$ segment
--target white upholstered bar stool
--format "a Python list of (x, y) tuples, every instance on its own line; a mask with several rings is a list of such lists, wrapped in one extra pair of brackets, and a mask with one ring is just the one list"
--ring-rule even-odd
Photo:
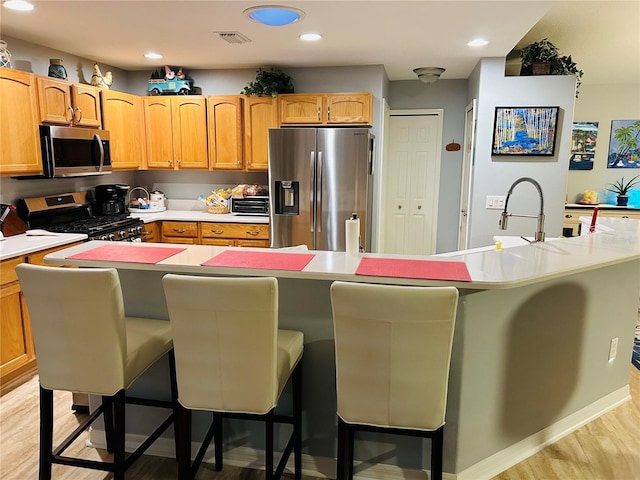
[[(33, 330), (40, 386), (40, 480), (51, 480), (53, 463), (113, 472), (115, 480), (124, 480), (125, 471), (173, 422), (176, 416), (177, 398), (170, 322), (154, 319), (125, 317), (121, 287), (117, 271), (109, 268), (88, 268), (72, 269), (22, 264), (15, 267), (24, 294)], [(102, 403), (89, 417), (54, 450), (53, 445), (53, 390), (87, 393), (102, 396)], [(171, 409), (171, 414), (131, 455), (125, 458), (125, 402)], [(125, 390), (146, 370), (158, 360), (168, 354), (169, 358), (172, 397), (171, 401), (150, 400), (125, 397)], [(104, 419), (107, 450), (113, 453), (113, 463), (63, 456), (63, 452), (102, 414)]]
[[(265, 422), (265, 479), (281, 478), (292, 449), (294, 453), (295, 479), (301, 479), (301, 387), (303, 344), (303, 332), (278, 329), (278, 284), (276, 278), (236, 278), (204, 277), (168, 274), (164, 276), (163, 281), (174, 341), (179, 404), (178, 436), (179, 452), (179, 480), (193, 479), (213, 437), (216, 470), (222, 470), (223, 452), (222, 418), (248, 418)], [(213, 421), (194, 460), (191, 465), (191, 410), (212, 411)], [(293, 429), (275, 472), (273, 468), (274, 422), (293, 424)], [(291, 376), (293, 415), (275, 415), (274, 410), (281, 394)]]
[(443, 433), (447, 396), (447, 388), (458, 295), (457, 289), (452, 287), (420, 287), (334, 282), (331, 288), (336, 354), (336, 377), (338, 425), (338, 455), (337, 480), (353, 479), (354, 431), (361, 430), (431, 438), (431, 479), (442, 480)]

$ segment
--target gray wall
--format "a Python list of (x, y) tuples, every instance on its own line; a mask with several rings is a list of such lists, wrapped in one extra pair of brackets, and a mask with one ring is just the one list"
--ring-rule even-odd
[(416, 79), (411, 81), (390, 81), (388, 101), (391, 110), (408, 109), (422, 109), (431, 108), (444, 110), (443, 121), (443, 133), (441, 159), (436, 252), (438, 253), (455, 250), (457, 245), (458, 229), (458, 216), (460, 209), (460, 194), (463, 151), (450, 152), (445, 149), (446, 144), (454, 141), (462, 145), (463, 141), (467, 85), (467, 80), (440, 80), (433, 84), (425, 84)]

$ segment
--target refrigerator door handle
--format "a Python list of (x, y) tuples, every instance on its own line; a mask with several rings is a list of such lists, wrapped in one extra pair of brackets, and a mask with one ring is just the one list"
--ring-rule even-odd
[[(313, 233), (315, 230), (315, 209), (314, 202), (316, 195), (315, 187), (316, 185), (315, 155), (316, 153), (312, 150), (310, 157), (310, 172), (311, 170), (310, 181), (309, 198), (310, 206), (309, 210), (310, 214), (310, 231)], [(314, 243), (315, 241), (315, 235), (314, 237)]]
[(316, 196), (317, 202), (317, 216), (316, 225), (318, 233), (322, 231), (322, 193), (323, 189), (322, 180), (322, 159), (323, 155), (321, 151), (318, 151), (317, 174), (317, 192)]

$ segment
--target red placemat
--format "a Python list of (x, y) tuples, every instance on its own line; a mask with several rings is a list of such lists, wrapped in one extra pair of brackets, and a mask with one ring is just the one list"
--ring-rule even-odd
[(104, 245), (70, 256), (71, 259), (95, 260), (113, 261), (154, 264), (176, 254), (185, 250), (185, 248), (169, 247), (136, 246), (130, 245), (123, 245), (116, 241), (114, 244)]
[(313, 258), (315, 254), (291, 253), (265, 252), (252, 251), (226, 250), (201, 264), (205, 266), (233, 267), (280, 270), (302, 271)]
[(464, 262), (418, 260), (383, 258), (376, 258), (364, 257), (360, 262), (355, 274), (358, 275), (410, 278), (440, 280), (465, 281), (471, 281), (470, 275)]

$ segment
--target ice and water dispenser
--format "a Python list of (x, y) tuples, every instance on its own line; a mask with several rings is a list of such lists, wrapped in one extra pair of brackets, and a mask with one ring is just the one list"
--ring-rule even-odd
[(275, 214), (288, 215), (299, 215), (299, 181), (279, 180), (275, 181), (274, 204)]

